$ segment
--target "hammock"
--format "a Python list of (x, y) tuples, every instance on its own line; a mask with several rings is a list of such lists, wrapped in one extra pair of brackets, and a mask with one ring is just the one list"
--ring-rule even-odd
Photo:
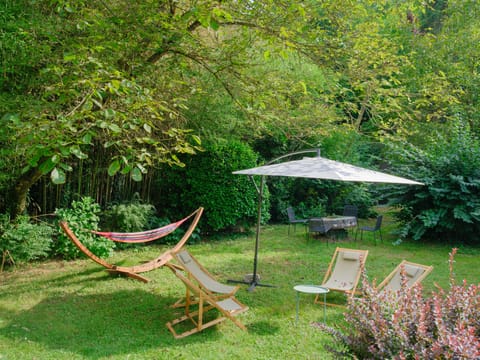
[(196, 213), (192, 213), (192, 214), (185, 218), (174, 223), (169, 224), (160, 228), (141, 232), (124, 233), (116, 232), (108, 232), (92, 231), (92, 233), (99, 235), (116, 242), (131, 243), (141, 243), (153, 241), (169, 234), (175, 230), (180, 226), (187, 220)]
[(161, 228), (144, 232), (134, 233), (101, 233), (98, 234), (110, 238), (115, 241), (132, 242), (152, 241), (168, 234), (172, 232), (189, 219), (194, 216), (194, 217), (185, 233), (178, 243), (171, 249), (166, 251), (156, 258), (147, 262), (138, 265), (127, 267), (111, 264), (92, 253), (78, 238), (65, 221), (60, 221), (60, 226), (69, 238), (85, 255), (98, 264), (103, 266), (111, 273), (124, 275), (147, 283), (150, 279), (138, 274), (159, 268), (172, 259), (172, 253), (178, 252), (184, 245), (194, 231), (203, 212), (202, 206), (187, 217), (174, 223), (167, 225)]

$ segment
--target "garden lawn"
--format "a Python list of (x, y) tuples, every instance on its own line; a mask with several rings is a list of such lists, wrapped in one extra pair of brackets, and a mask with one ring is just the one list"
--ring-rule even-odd
[[(434, 266), (434, 270), (423, 282), (426, 293), (433, 289), (435, 283), (443, 287), (448, 286), (448, 246), (405, 242), (397, 246), (392, 245), (393, 236), (387, 234), (392, 226), (387, 219), (384, 224), (384, 243), (374, 246), (370, 234), (365, 234), (363, 242), (354, 242), (352, 238), (327, 245), (324, 239), (306, 239), (302, 228), (298, 226), (296, 232), (287, 237), (287, 226), (263, 226), (261, 234), (258, 271), (264, 283), (277, 285), (273, 288), (259, 287), (249, 293), (243, 285), (236, 297), (251, 308), (239, 317), (249, 330), (244, 332), (228, 321), (181, 340), (175, 340), (164, 324), (179, 316), (179, 310), (168, 307), (184, 294), (184, 286), (166, 267), (145, 274), (152, 281), (146, 284), (134, 280), (111, 276), (101, 267), (88, 259), (72, 261), (50, 261), (26, 265), (0, 274), (0, 359), (69, 359), (330, 359), (335, 358), (324, 349), (324, 345), (333, 345), (331, 338), (309, 324), (313, 321), (323, 321), (323, 306), (313, 304), (314, 295), (300, 294), (300, 321), (295, 325), (295, 293), (292, 287), (297, 284), (320, 284), (336, 246), (370, 250), (366, 265), (368, 277), (380, 281), (403, 259)], [(254, 234), (246, 237), (188, 245), (189, 250), (218, 280), (239, 279), (252, 272), (253, 262)], [(479, 250), (461, 247), (456, 257), (455, 272), (457, 279), (476, 283), (480, 281)], [(153, 258), (169, 247), (154, 245), (138, 250), (119, 251), (108, 261), (125, 265)], [(342, 309), (328, 307), (327, 312), (327, 325), (344, 325)], [(337, 301), (343, 301), (341, 296), (335, 296)]]

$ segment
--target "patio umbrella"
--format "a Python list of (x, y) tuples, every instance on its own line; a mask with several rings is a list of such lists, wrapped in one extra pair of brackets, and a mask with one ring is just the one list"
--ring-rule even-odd
[[(250, 284), (249, 290), (253, 290), (257, 286), (270, 286), (258, 283), (257, 274), (257, 261), (258, 255), (259, 233), (261, 218), (261, 206), (263, 198), (263, 191), (265, 176), (275, 176), (294, 177), (335, 180), (339, 181), (352, 182), (386, 183), (395, 184), (418, 185), (424, 185), (422, 183), (408, 179), (340, 162), (324, 158), (320, 156), (320, 149), (302, 151), (284, 155), (271, 161), (263, 166), (242, 170), (234, 171), (233, 174), (240, 174), (252, 176), (257, 175), (261, 176), (260, 187), (257, 187), (259, 195), (254, 262), (254, 268), (251, 281), (246, 283)], [(271, 164), (284, 158), (312, 152), (316, 152), (316, 157), (305, 157), (299, 160), (293, 160), (275, 164)]]
[(305, 178), (324, 179), (351, 182), (391, 183), (396, 184), (423, 185), (423, 184), (412, 180), (384, 173), (320, 157), (307, 157), (300, 160), (296, 160), (272, 165), (267, 165), (249, 169), (236, 171), (232, 173), (235, 174), (273, 176), (298, 177)]

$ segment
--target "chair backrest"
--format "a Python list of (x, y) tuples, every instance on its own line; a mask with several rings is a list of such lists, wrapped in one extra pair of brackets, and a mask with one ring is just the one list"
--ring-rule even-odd
[(358, 210), (357, 206), (353, 205), (345, 205), (344, 208), (343, 212), (343, 216), (353, 216), (358, 217)]
[(382, 214), (381, 216), (380, 214), (377, 218), (374, 230), (375, 230), (375, 231), (380, 229), (381, 227), (382, 222), (383, 218)]
[[(410, 262), (403, 260), (385, 279), (377, 288), (381, 291), (389, 290), (396, 291), (401, 289), (404, 281), (407, 288), (412, 286), (417, 283), (421, 282), (433, 269), (433, 266), (428, 266)], [(404, 274), (404, 278), (402, 275), (402, 270)]]
[(327, 271), (323, 284), (332, 289), (335, 289), (343, 291), (354, 291), (359, 281), (364, 264), (368, 255), (368, 250), (363, 250), (340, 248), (337, 247), (333, 256), (328, 270)]
[(182, 267), (192, 276), (193, 276), (200, 286), (211, 292), (215, 293), (224, 294), (228, 294), (232, 293), (236, 291), (238, 287), (236, 286), (231, 286), (223, 284), (214, 279), (210, 273), (186, 250), (184, 249), (174, 255), (175, 258)]
[(293, 221), (297, 218), (295, 218), (295, 213), (293, 208), (292, 207), (288, 207), (287, 210), (288, 219), (289, 221)]

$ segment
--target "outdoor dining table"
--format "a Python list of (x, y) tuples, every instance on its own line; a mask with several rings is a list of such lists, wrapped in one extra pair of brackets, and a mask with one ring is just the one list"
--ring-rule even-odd
[(342, 230), (357, 226), (357, 218), (354, 216), (326, 216), (328, 217), (312, 218), (308, 219), (308, 228), (309, 232), (315, 232), (319, 233), (324, 234), (331, 230)]

